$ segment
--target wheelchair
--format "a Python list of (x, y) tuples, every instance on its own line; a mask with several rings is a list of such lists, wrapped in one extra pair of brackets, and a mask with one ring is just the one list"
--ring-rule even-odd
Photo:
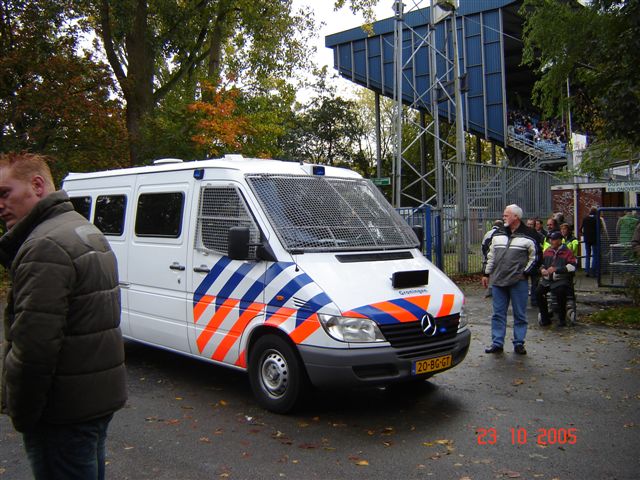
[[(569, 286), (567, 290), (566, 309), (565, 321), (567, 326), (572, 326), (576, 324), (577, 312), (576, 306), (577, 306), (575, 290), (575, 274), (571, 274)], [(559, 310), (559, 306), (557, 297), (551, 288), (547, 294), (547, 301), (549, 316), (549, 320), (552, 321), (554, 314), (557, 315)], [(538, 323), (541, 324), (542, 316), (540, 312), (538, 314)]]

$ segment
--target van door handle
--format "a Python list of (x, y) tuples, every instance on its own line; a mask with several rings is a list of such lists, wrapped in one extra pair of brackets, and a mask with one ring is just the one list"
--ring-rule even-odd
[(184, 271), (186, 267), (182, 265), (181, 266), (178, 262), (174, 262), (169, 268), (173, 270)]
[(199, 273), (209, 273), (211, 269), (205, 266), (200, 266), (202, 267), (194, 267), (193, 270), (194, 272)]

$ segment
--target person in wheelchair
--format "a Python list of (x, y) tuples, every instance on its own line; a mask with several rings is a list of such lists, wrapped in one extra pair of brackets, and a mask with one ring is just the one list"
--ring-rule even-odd
[(548, 306), (547, 294), (551, 292), (555, 295), (558, 310), (560, 327), (566, 325), (567, 298), (573, 288), (573, 274), (576, 270), (577, 261), (571, 250), (562, 243), (563, 235), (558, 231), (553, 231), (548, 237), (551, 246), (544, 251), (542, 264), (540, 272), (541, 276), (536, 292), (536, 298), (540, 312), (539, 319), (539, 324), (543, 326), (550, 325), (551, 321)]

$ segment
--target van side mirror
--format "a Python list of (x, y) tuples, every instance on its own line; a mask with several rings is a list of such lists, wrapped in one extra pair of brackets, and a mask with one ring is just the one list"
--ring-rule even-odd
[[(228, 244), (228, 249), (227, 256), (233, 260), (264, 260), (273, 262), (277, 261), (276, 257), (269, 243), (265, 241), (258, 243), (251, 243), (250, 238), (250, 229), (247, 227), (232, 227), (229, 229)], [(250, 256), (250, 247), (256, 247), (256, 257)]]
[(232, 227), (229, 229), (228, 242), (228, 256), (233, 260), (245, 260), (249, 258), (250, 236), (250, 232), (248, 227)]

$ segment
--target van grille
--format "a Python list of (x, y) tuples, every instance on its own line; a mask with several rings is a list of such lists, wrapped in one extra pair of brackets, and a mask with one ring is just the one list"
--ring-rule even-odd
[(455, 314), (436, 318), (437, 333), (433, 336), (427, 336), (422, 330), (420, 321), (393, 324), (379, 325), (381, 331), (392, 347), (399, 348), (424, 345), (449, 339), (455, 337), (458, 327), (460, 314)]

